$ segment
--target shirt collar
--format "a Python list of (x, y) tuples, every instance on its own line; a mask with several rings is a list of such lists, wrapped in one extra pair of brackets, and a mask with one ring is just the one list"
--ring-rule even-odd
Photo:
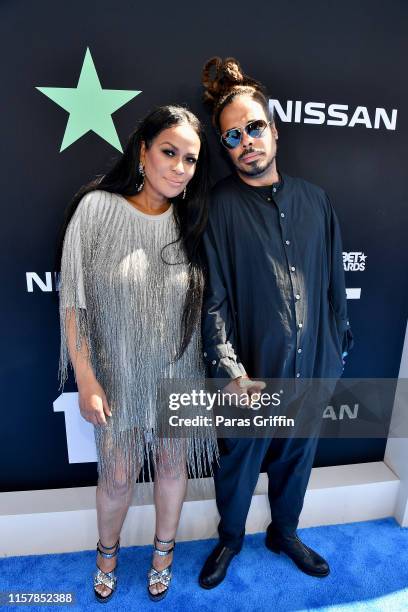
[(255, 186), (249, 185), (242, 180), (236, 172), (234, 173), (234, 177), (241, 186), (248, 189), (253, 193), (257, 193), (265, 198), (272, 197), (283, 188), (284, 184), (284, 180), (282, 174), (278, 171), (279, 181), (267, 186)]

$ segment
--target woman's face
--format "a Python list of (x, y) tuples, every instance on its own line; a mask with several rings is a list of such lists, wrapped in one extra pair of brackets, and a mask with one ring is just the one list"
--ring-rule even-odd
[(199, 137), (195, 130), (189, 124), (180, 124), (164, 130), (153, 140), (149, 149), (142, 142), (140, 158), (145, 174), (145, 186), (162, 196), (169, 199), (173, 198), (180, 194), (194, 175), (201, 145)]

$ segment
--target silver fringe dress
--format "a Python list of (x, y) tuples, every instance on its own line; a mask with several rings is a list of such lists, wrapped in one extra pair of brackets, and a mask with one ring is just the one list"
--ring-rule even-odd
[(148, 460), (149, 470), (159, 462), (174, 471), (187, 468), (192, 477), (199, 477), (218, 455), (215, 433), (211, 428), (204, 432), (192, 429), (188, 437), (180, 439), (158, 437), (156, 413), (158, 379), (187, 379), (204, 380), (205, 375), (199, 326), (194, 332), (190, 342), (182, 357), (174, 362), (181, 336), (181, 316), (188, 282), (188, 267), (178, 242), (163, 250), (163, 258), (178, 265), (167, 265), (161, 258), (162, 247), (174, 241), (178, 235), (172, 206), (160, 215), (148, 215), (136, 209), (121, 195), (97, 190), (83, 196), (68, 226), (64, 240), (61, 267), (59, 302), (60, 310), (61, 343), (59, 369), (60, 388), (64, 387), (70, 363), (67, 340), (67, 314), (75, 316), (76, 349), (80, 350), (86, 342), (90, 365), (104, 391), (113, 416), (107, 419), (107, 426), (94, 426), (98, 463), (99, 482), (108, 489), (124, 479), (136, 480), (144, 461)]

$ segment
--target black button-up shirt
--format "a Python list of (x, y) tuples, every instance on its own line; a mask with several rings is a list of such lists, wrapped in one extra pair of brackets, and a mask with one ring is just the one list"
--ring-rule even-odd
[(204, 240), (207, 263), (207, 286), (204, 298), (202, 328), (204, 357), (209, 367), (209, 376), (219, 378), (234, 378), (244, 374), (256, 378), (337, 378), (343, 371), (342, 352), (351, 349), (353, 341), (348, 319), (341, 239), (338, 221), (330, 201), (322, 189), (304, 180), (281, 174), (279, 183), (266, 187), (251, 187), (234, 174), (218, 182), (212, 192), (209, 221)]

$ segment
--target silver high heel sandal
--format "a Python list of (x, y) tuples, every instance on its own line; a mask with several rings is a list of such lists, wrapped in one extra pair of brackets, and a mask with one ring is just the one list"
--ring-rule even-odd
[[(148, 573), (148, 585), (147, 589), (149, 597), (152, 601), (161, 601), (167, 594), (172, 575), (172, 563), (162, 570), (156, 570), (153, 565), (153, 563)], [(166, 556), (173, 552), (175, 547), (175, 540), (163, 541), (158, 539), (156, 535), (154, 537), (153, 551), (161, 556)], [(160, 583), (166, 587), (162, 592), (155, 594), (151, 593), (150, 588), (152, 585)], [(161, 550), (157, 548), (156, 543), (164, 546), (168, 545), (173, 543), (173, 546), (167, 550)]]
[[(97, 573), (95, 571), (93, 583), (95, 596), (98, 602), (105, 603), (110, 600), (116, 590), (117, 580), (115, 573), (117, 566), (109, 572), (104, 572), (99, 568), (98, 563), (96, 563), (97, 569)], [(99, 539), (97, 545), (97, 553), (98, 551), (103, 558), (111, 558), (117, 555), (119, 551), (119, 539), (112, 547), (104, 546)], [(111, 589), (111, 592), (105, 596), (101, 595), (95, 587), (102, 584)], [(100, 547), (100, 545), (109, 550), (116, 549), (111, 553), (105, 553)]]

